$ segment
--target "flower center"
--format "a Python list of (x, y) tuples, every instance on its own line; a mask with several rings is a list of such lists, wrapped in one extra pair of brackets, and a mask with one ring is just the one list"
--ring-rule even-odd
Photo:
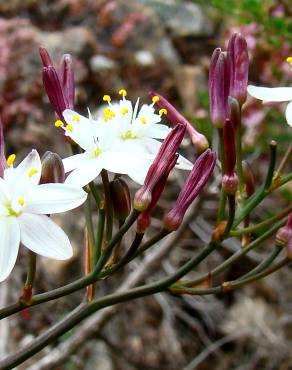
[(97, 157), (101, 154), (102, 150), (98, 147), (90, 153), (90, 157), (92, 158), (96, 158)]
[[(17, 211), (14, 210), (11, 204), (12, 203), (6, 203), (8, 204), (4, 204), (4, 205), (8, 212), (8, 217), (18, 217), (20, 216), (22, 212), (21, 210), (17, 212)], [(18, 202), (21, 207), (24, 205), (24, 200), (23, 198), (19, 198)]]
[(122, 138), (125, 140), (130, 139), (135, 139), (138, 137), (136, 136), (135, 136), (131, 130), (129, 130), (127, 131), (122, 134)]

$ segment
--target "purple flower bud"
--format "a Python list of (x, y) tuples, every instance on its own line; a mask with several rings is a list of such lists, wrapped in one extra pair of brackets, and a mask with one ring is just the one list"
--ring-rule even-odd
[(4, 173), (4, 169), (6, 168), (6, 161), (4, 149), (4, 141), (3, 126), (1, 120), (0, 121), (0, 177), (4, 178), (3, 177)]
[(179, 227), (183, 220), (185, 213), (190, 205), (198, 195), (201, 191), (210, 177), (213, 171), (215, 165), (216, 159), (216, 153), (208, 149), (203, 153), (201, 154), (195, 163), (192, 170), (185, 183), (178, 197), (174, 206), (170, 212), (164, 217), (164, 226), (166, 230), (171, 231), (175, 230)]
[(233, 126), (230, 120), (226, 118), (225, 124), (223, 129), (224, 145), (225, 156), (226, 168), (226, 172), (222, 180), (222, 185), (224, 189), (227, 194), (235, 194), (238, 186), (239, 181), (237, 176), (235, 172), (236, 156), (235, 142), (235, 138)]
[(62, 58), (58, 74), (47, 51), (44, 47), (39, 49), (40, 54), (43, 64), (43, 82), (45, 90), (52, 106), (52, 107), (58, 116), (60, 120), (64, 120), (63, 115), (63, 111), (68, 108), (69, 109), (74, 109), (74, 102), (75, 88), (73, 71), (72, 66), (72, 60), (70, 54), (65, 54)]
[(229, 41), (227, 50), (230, 60), (230, 90), (229, 95), (238, 100), (240, 104), (244, 103), (246, 99), (247, 93), (248, 73), (249, 69), (249, 59), (247, 45), (245, 38), (239, 33), (234, 33)]
[(276, 245), (284, 247), (288, 248), (287, 249), (287, 253), (289, 258), (292, 258), (292, 213), (290, 213), (288, 217), (288, 220), (285, 226), (281, 227), (278, 231), (276, 235)]
[(157, 93), (152, 91), (148, 93), (152, 97), (156, 96), (160, 99), (156, 103), (159, 107), (166, 110), (166, 116), (172, 124), (182, 123), (186, 125), (186, 129), (198, 153), (201, 153), (206, 150), (209, 146), (208, 142), (205, 136), (198, 132), (196, 130), (193, 125), (180, 114), (164, 97)]
[(65, 175), (64, 168), (62, 160), (58, 154), (48, 151), (42, 156), (41, 163), (42, 161), (42, 170), (40, 182), (41, 184), (50, 183), (63, 183), (65, 180)]
[[(139, 189), (135, 195), (134, 200), (134, 208), (141, 212), (145, 211), (150, 205), (153, 199), (154, 189), (158, 188), (160, 191), (160, 195), (163, 189), (168, 175), (171, 169), (175, 165), (177, 158), (177, 151), (186, 131), (186, 124), (177, 124), (171, 131), (162, 143), (158, 153), (149, 169), (145, 179), (144, 185)], [(163, 184), (162, 178), (164, 181), (164, 177), (165, 179)]]
[(120, 178), (117, 178), (112, 181), (111, 181), (109, 185), (110, 187), (110, 195), (111, 195), (114, 212), (115, 218), (121, 221), (125, 220), (129, 214), (131, 210), (131, 201), (130, 192), (128, 186), (124, 180)]
[(229, 117), (229, 106), (228, 101), (230, 81), (230, 61), (227, 53), (222, 51), (220, 48), (214, 50), (211, 60), (209, 72), (209, 87), (210, 109), (211, 119), (213, 123), (216, 127), (222, 128), (224, 124), (225, 119)]

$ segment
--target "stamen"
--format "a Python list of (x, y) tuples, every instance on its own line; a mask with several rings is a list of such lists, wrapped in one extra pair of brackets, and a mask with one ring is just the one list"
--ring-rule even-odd
[(72, 114), (71, 120), (76, 122), (80, 122), (80, 117), (78, 115), (74, 114), (73, 116)]
[(131, 130), (126, 131), (123, 135), (122, 134), (123, 139), (133, 139), (135, 138), (135, 134), (134, 136)]
[(155, 103), (157, 103), (159, 101), (159, 97), (157, 96), (153, 96), (152, 98), (152, 102)]
[(108, 95), (104, 95), (103, 97), (103, 101), (110, 103), (111, 101), (111, 97)]
[(124, 97), (128, 96), (127, 95), (127, 91), (124, 89), (120, 89), (118, 93), (120, 93), (118, 94)]
[(104, 108), (103, 113), (103, 117), (105, 121), (107, 121), (111, 119), (116, 115), (114, 111), (112, 111), (109, 107), (105, 107), (107, 108)]
[(124, 115), (128, 113), (130, 111), (126, 108), (122, 108), (124, 109), (121, 109), (121, 114)]
[(291, 66), (292, 68), (292, 56), (290, 56), (286, 58), (286, 60)]
[(19, 198), (18, 200), (18, 204), (21, 206), (25, 205), (24, 204), (24, 199), (23, 198)]
[(167, 109), (163, 108), (159, 110), (159, 114), (161, 117), (164, 113), (165, 116), (167, 113)]
[(39, 172), (38, 171), (36, 168), (31, 168), (28, 172), (28, 176), (31, 177), (35, 174)]
[(68, 124), (65, 128), (65, 130), (70, 131), (72, 132), (73, 130), (73, 126), (69, 124), (69, 126)]
[(55, 120), (55, 127), (63, 127), (64, 125), (64, 124), (61, 120), (57, 120), (56, 122)]
[(16, 155), (15, 154), (11, 154), (11, 156), (10, 154), (7, 160), (7, 165), (9, 166), (13, 166), (13, 164), (16, 158)]
[(146, 124), (147, 122), (145, 117), (141, 117), (140, 120), (143, 124)]

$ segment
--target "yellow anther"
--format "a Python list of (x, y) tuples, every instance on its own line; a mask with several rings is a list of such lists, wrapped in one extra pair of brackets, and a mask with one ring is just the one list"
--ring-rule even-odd
[(56, 122), (55, 120), (55, 127), (60, 127), (64, 126), (64, 124), (61, 120), (57, 120)]
[(15, 154), (11, 154), (11, 156), (10, 154), (7, 160), (7, 164), (8, 166), (12, 166), (16, 158), (16, 155)]
[(71, 131), (72, 133), (73, 129), (73, 126), (69, 124), (70, 125), (68, 125), (64, 128), (68, 131)]
[(159, 97), (157, 96), (153, 96), (152, 101), (154, 103), (158, 102), (159, 101)]
[(140, 120), (143, 124), (147, 124), (145, 123), (147, 122), (145, 117), (141, 117)]
[(130, 111), (126, 108), (122, 108), (124, 109), (121, 109), (121, 114), (124, 115), (128, 113)]
[(34, 168), (31, 168), (28, 172), (28, 176), (31, 177), (35, 174), (38, 173), (38, 170)]
[(118, 93), (120, 93), (118, 94), (124, 97), (128, 96), (127, 95), (127, 91), (124, 89), (120, 89)]
[(166, 115), (167, 113), (167, 109), (163, 108), (159, 110), (159, 115), (164, 115), (162, 114)]
[(290, 64), (292, 64), (292, 56), (290, 56), (286, 58), (286, 61)]
[(73, 116), (72, 114), (71, 120), (76, 122), (80, 122), (80, 117), (78, 115), (74, 114)]
[(108, 102), (108, 104), (111, 100), (111, 97), (108, 95), (104, 95), (103, 97), (103, 101)]
[(103, 117), (105, 121), (107, 121), (111, 119), (116, 115), (114, 111), (113, 111), (108, 107), (104, 109), (103, 112)]
[(25, 205), (24, 204), (24, 199), (23, 198), (19, 198), (18, 200), (18, 204), (21, 206)]

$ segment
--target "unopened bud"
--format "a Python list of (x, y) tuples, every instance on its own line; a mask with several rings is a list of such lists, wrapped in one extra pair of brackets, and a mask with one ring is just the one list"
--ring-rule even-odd
[(114, 211), (114, 215), (117, 220), (123, 221), (126, 219), (129, 214), (131, 210), (131, 201), (130, 192), (128, 186), (124, 180), (120, 178), (117, 178), (110, 182), (110, 193), (112, 201)]
[(41, 184), (50, 183), (63, 183), (65, 180), (65, 175), (63, 163), (61, 158), (58, 154), (48, 151), (46, 151), (41, 160), (42, 164), (42, 172), (40, 182)]
[(137, 222), (137, 227), (136, 231), (138, 234), (142, 234), (145, 233), (146, 229), (150, 226), (151, 221), (151, 217), (150, 213), (146, 212), (142, 212), (138, 217)]
[(289, 258), (292, 258), (292, 213), (290, 213), (288, 217), (288, 220), (285, 226), (281, 227), (278, 231), (276, 235), (275, 240), (276, 245), (282, 247), (286, 247), (287, 249), (287, 254)]
[(238, 177), (235, 173), (231, 175), (224, 175), (222, 179), (222, 186), (224, 190), (227, 194), (234, 195), (236, 192), (238, 187), (239, 181)]

